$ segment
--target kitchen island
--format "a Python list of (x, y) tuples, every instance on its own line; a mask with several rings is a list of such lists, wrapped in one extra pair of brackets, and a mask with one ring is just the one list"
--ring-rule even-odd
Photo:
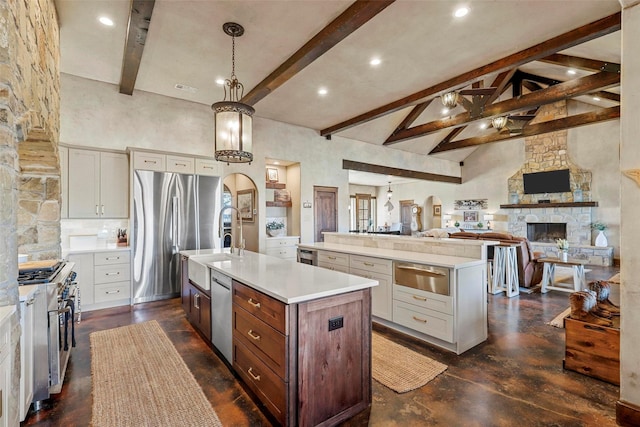
[[(183, 258), (183, 287), (195, 287), (195, 292), (183, 292), (183, 305), (187, 311), (194, 307), (194, 302), (184, 301), (198, 295), (208, 295), (211, 299), (211, 329), (212, 343), (225, 358), (225, 343), (226, 315), (216, 322), (216, 311), (232, 310), (229, 337), (232, 347), (230, 363), (236, 373), (278, 423), (285, 425), (334, 425), (353, 416), (371, 405), (371, 287), (377, 286), (377, 281), (246, 251), (240, 256), (220, 250), (181, 251)], [(230, 280), (230, 307), (217, 304), (216, 289), (222, 281), (221, 274)], [(208, 280), (205, 274), (191, 275), (186, 269), (197, 269), (199, 263), (210, 269), (210, 283), (196, 283)], [(201, 307), (201, 297), (197, 297), (195, 306)]]
[(372, 290), (372, 313), (374, 321), (442, 348), (460, 354), (485, 341), (488, 336), (487, 293), (487, 247), (499, 242), (482, 242), (451, 239), (426, 239), (407, 236), (387, 236), (339, 233), (325, 233), (325, 243), (298, 244), (300, 249), (316, 251), (317, 266), (378, 280), (379, 285)]

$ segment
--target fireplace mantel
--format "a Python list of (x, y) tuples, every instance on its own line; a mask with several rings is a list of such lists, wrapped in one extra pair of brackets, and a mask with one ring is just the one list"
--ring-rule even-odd
[(592, 201), (587, 202), (567, 202), (545, 203), (523, 204), (506, 204), (500, 205), (500, 209), (518, 209), (522, 208), (531, 209), (539, 208), (562, 207), (560, 208), (569, 207), (597, 207), (599, 202)]

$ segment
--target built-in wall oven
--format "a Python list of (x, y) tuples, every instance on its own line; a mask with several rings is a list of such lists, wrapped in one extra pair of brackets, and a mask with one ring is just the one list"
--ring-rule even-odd
[(317, 265), (317, 251), (312, 249), (298, 248), (297, 253), (297, 258), (299, 263), (311, 265)]
[(447, 296), (450, 296), (449, 269), (447, 268), (421, 264), (402, 262), (394, 262), (394, 283), (399, 285), (434, 293)]

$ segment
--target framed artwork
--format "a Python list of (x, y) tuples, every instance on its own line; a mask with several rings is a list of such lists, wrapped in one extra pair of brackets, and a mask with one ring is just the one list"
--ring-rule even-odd
[(441, 214), (441, 205), (433, 205), (433, 216), (440, 216)]
[(274, 168), (266, 168), (267, 176), (266, 175), (267, 182), (278, 182), (278, 169)]
[(237, 193), (237, 206), (240, 211), (242, 220), (245, 222), (253, 222), (254, 218), (255, 194), (253, 189), (248, 189), (246, 190), (239, 190)]
[(484, 210), (488, 209), (488, 199), (472, 199), (468, 200), (454, 200), (454, 210)]
[(466, 222), (470, 222), (477, 223), (478, 221), (478, 211), (465, 211), (463, 214), (463, 221)]

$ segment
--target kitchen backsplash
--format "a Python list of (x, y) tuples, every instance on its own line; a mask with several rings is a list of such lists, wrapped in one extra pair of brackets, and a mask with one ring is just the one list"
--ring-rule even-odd
[(109, 244), (115, 244), (117, 240), (117, 229), (127, 229), (127, 234), (129, 237), (129, 222), (126, 218), (121, 220), (111, 219), (107, 220), (103, 219), (63, 219), (61, 222), (61, 244), (63, 250), (84, 249), (92, 245), (97, 248), (104, 247)]

